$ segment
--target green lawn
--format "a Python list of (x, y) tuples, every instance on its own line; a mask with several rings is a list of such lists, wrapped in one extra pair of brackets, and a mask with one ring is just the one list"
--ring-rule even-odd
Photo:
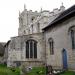
[(20, 75), (20, 71), (19, 68), (8, 68), (4, 65), (0, 65), (0, 75)]
[(26, 74), (27, 75), (45, 75), (46, 71), (44, 67), (33, 67), (31, 71)]
[[(46, 71), (45, 67), (33, 67), (33, 69), (31, 71), (26, 74), (27, 75), (46, 75)], [(75, 72), (71, 71), (66, 71), (61, 74), (57, 74), (60, 75), (75, 75)]]
[(61, 74), (59, 75), (75, 75), (75, 72), (71, 71), (67, 71)]
[[(18, 68), (8, 68), (4, 65), (0, 65), (0, 75), (20, 75), (20, 69)], [(33, 67), (31, 71), (27, 72), (26, 75), (45, 75), (46, 74), (46, 70), (45, 67)], [(66, 71), (63, 73), (59, 75), (75, 75), (75, 72), (71, 71)]]

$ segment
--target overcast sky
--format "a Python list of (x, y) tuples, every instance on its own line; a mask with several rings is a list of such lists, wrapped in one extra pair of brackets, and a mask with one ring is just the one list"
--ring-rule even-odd
[(18, 27), (19, 25), (18, 20), (19, 14), (19, 10), (22, 12), (24, 8), (24, 4), (25, 4), (27, 9), (30, 10), (37, 11), (35, 10), (40, 11), (41, 7), (43, 10), (47, 10), (51, 11), (55, 8), (60, 8), (60, 7), (63, 1), (63, 5), (67, 8), (66, 9), (75, 4), (75, 0), (0, 0), (0, 42), (7, 42), (10, 38), (11, 37), (17, 36), (18, 34)]

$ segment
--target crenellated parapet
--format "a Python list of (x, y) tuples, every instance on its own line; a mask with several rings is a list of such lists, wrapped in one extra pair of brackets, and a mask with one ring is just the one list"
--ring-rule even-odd
[(60, 5), (60, 9), (56, 8), (52, 10), (54, 11), (43, 10), (41, 14), (41, 15), (46, 16), (53, 16), (58, 14), (64, 11), (65, 9), (66, 8), (62, 5), (61, 7)]

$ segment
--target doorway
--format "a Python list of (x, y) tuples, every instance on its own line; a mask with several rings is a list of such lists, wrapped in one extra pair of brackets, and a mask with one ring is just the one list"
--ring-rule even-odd
[(62, 55), (63, 65), (63, 69), (67, 69), (68, 68), (67, 59), (67, 53), (66, 49), (63, 49), (62, 51)]

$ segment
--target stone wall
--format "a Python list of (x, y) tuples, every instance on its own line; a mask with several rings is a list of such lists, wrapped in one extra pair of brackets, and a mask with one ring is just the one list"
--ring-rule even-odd
[[(47, 63), (47, 65), (51, 65), (55, 68), (63, 68), (62, 53), (63, 48), (66, 49), (67, 53), (67, 57), (68, 67), (70, 69), (75, 69), (75, 60), (74, 55), (75, 57), (75, 51), (71, 49), (73, 48), (72, 47), (71, 38), (69, 32), (68, 32), (70, 27), (73, 26), (75, 26), (75, 17), (73, 17), (60, 24), (56, 25), (52, 28), (51, 28), (43, 34), (46, 34), (44, 35), (46, 40), (46, 53), (47, 57), (46, 55)], [(54, 55), (50, 55), (49, 43), (48, 40), (50, 37), (53, 38), (54, 42)]]
[[(43, 39), (43, 34), (42, 33), (38, 33), (36, 34), (28, 35), (13, 37), (11, 38), (10, 47), (9, 52), (8, 50), (9, 54), (8, 59), (10, 61), (24, 61), (22, 62), (27, 61), (32, 62), (36, 61), (36, 63), (39, 62), (37, 63), (42, 62), (44, 63), (45, 61), (45, 45), (44, 47), (45, 43), (44, 38)], [(35, 59), (31, 58), (27, 59), (26, 56), (26, 41), (32, 39), (36, 41), (37, 41), (37, 58)]]

